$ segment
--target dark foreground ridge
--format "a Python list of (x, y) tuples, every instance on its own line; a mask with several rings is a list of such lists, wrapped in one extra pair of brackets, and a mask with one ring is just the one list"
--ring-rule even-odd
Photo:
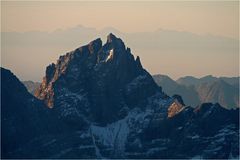
[(150, 75), (142, 66), (139, 57), (134, 58), (130, 49), (125, 47), (124, 41), (109, 33), (106, 44), (102, 45), (102, 41), (97, 39), (84, 46), (79, 48), (60, 57), (56, 64), (52, 64), (47, 67), (44, 79), (36, 94), (37, 99), (29, 94), (23, 84), (8, 70), (1, 68), (1, 78), (2, 86), (1, 90), (2, 128), (2, 158), (217, 158), (239, 158), (239, 110), (226, 110), (218, 104), (206, 103), (194, 108), (186, 107), (180, 95), (168, 96), (155, 83)]

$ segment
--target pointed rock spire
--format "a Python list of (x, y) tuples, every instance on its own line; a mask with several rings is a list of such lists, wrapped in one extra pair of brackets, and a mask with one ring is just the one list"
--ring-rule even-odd
[(51, 63), (48, 67), (47, 65), (46, 72), (46, 84), (50, 83), (49, 82), (53, 77), (55, 72), (56, 66), (53, 62), (52, 65)]
[(110, 33), (107, 37), (107, 43), (110, 43), (117, 40), (118, 39), (114, 34)]
[(136, 58), (136, 64), (138, 68), (142, 68), (141, 62), (140, 61), (140, 57), (138, 55)]
[(102, 40), (99, 38), (98, 38), (95, 40), (90, 42), (88, 46), (88, 47), (91, 53), (92, 51), (92, 53), (99, 50), (102, 46)]
[(125, 46), (123, 41), (119, 38), (117, 38), (114, 34), (110, 33), (107, 37), (107, 41), (106, 46), (110, 47), (109, 46), (112, 48), (116, 48), (123, 49), (125, 50)]

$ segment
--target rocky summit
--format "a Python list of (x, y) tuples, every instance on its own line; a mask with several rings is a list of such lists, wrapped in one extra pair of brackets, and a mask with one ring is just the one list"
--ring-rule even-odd
[(108, 34), (107, 41), (103, 46), (101, 40), (97, 39), (84, 46), (79, 48), (60, 57), (56, 64), (49, 65), (46, 70), (46, 74), (40, 87), (36, 93), (36, 97), (43, 100), (49, 108), (52, 108), (58, 111), (60, 115), (64, 118), (82, 115), (92, 122), (106, 124), (117, 120), (127, 115), (126, 111), (132, 109), (137, 106), (142, 106), (147, 102), (147, 98), (159, 92), (163, 95), (161, 92), (161, 88), (156, 85), (151, 76), (147, 71), (143, 69), (139, 57), (135, 59), (129, 48), (126, 48), (122, 40), (116, 37), (112, 34)]
[[(103, 46), (101, 39), (97, 39), (60, 57), (56, 64), (49, 65), (46, 69), (46, 74), (40, 86), (35, 93), (36, 98), (29, 94), (21, 82), (9, 71), (1, 69), (1, 75), (2, 86), (1, 91), (2, 105), (2, 127), (5, 131), (1, 138), (5, 140), (2, 146), (2, 158), (94, 158), (110, 159), (117, 158), (147, 158), (174, 158), (190, 159), (195, 158), (212, 158), (216, 159), (239, 158), (239, 109), (225, 109), (217, 103), (205, 103), (194, 108), (185, 105), (180, 95), (167, 96), (143, 67), (138, 56), (135, 59), (130, 49), (125, 46), (124, 42), (113, 34), (109, 34), (106, 42)], [(25, 138), (16, 145), (14, 139), (10, 139), (18, 135), (17, 139)]]

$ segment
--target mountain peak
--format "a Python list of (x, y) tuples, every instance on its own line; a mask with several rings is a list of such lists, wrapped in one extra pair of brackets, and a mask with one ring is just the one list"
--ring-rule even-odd
[(136, 63), (139, 68), (142, 68), (142, 63), (141, 65), (140, 57), (138, 55), (136, 58)]
[(94, 40), (89, 43), (88, 45), (90, 53), (92, 53), (99, 50), (102, 46), (102, 40), (99, 38), (98, 38)]
[(109, 33), (107, 37), (107, 42), (109, 43), (114, 41), (118, 39), (113, 33)]
[(107, 48), (110, 46), (112, 48), (125, 49), (125, 47), (124, 43), (121, 39), (116, 37), (113, 33), (110, 33), (107, 37), (107, 43), (105, 44)]
[[(160, 89), (153, 80), (151, 76), (147, 71), (143, 69), (139, 57), (134, 58), (131, 52), (130, 48), (126, 48), (123, 41), (111, 33), (107, 36), (107, 41), (103, 46), (101, 39), (97, 39), (84, 46), (81, 47), (60, 57), (56, 64), (53, 64), (47, 67), (45, 76), (41, 85), (35, 94), (39, 99), (44, 100), (45, 104), (50, 108), (58, 109), (65, 117), (65, 110), (67, 106), (69, 110), (74, 110), (70, 115), (74, 115), (79, 112), (88, 113), (91, 111), (88, 118), (96, 122), (103, 123), (114, 121), (122, 108), (127, 105), (130, 108), (143, 99), (145, 99), (159, 91), (161, 93)], [(146, 87), (147, 91), (138, 93)], [(75, 111), (75, 107), (76, 105), (77, 111)]]

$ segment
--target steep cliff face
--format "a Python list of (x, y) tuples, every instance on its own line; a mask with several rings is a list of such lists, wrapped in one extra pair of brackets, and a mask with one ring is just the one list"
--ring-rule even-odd
[(62, 116), (70, 116), (80, 114), (86, 115), (87, 119), (99, 123), (103, 123), (112, 122), (118, 119), (120, 113), (125, 112), (122, 110), (130, 109), (146, 100), (146, 98), (156, 93), (157, 91), (161, 92), (161, 88), (157, 87), (157, 86), (148, 72), (143, 69), (139, 57), (135, 59), (129, 48), (126, 48), (122, 40), (114, 36), (113, 34), (108, 34), (107, 41), (102, 47), (102, 41), (99, 39), (94, 40), (87, 45), (79, 48), (65, 55), (60, 57), (56, 64), (49, 65), (46, 70), (46, 74), (40, 87), (36, 93), (36, 96), (40, 99), (44, 100), (49, 108), (53, 108), (59, 111)]

